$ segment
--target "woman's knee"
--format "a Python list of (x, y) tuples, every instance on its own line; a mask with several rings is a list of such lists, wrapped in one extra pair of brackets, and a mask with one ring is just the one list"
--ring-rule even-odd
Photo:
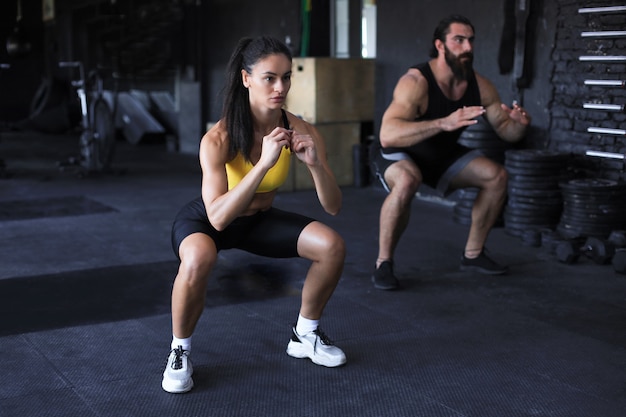
[(190, 281), (205, 281), (213, 268), (217, 259), (217, 254), (215, 246), (212, 242), (207, 242), (203, 239), (193, 239), (191, 240), (182, 242), (180, 247), (179, 254), (181, 262), (179, 269), (179, 276), (183, 276)]
[(344, 262), (346, 254), (346, 245), (344, 239), (334, 230), (318, 222), (314, 222), (307, 226), (300, 236), (298, 243), (298, 249), (300, 256), (313, 260), (322, 261)]

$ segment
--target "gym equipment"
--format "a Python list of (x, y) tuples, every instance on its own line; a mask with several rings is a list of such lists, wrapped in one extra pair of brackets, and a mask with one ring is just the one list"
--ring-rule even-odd
[(626, 248), (619, 248), (615, 253), (612, 259), (612, 264), (616, 273), (626, 274)]
[(509, 177), (507, 188), (508, 198), (503, 215), (506, 232), (515, 236), (522, 236), (525, 231), (535, 229), (554, 229), (559, 221), (563, 206), (562, 194), (558, 183), (563, 179), (566, 171), (568, 155), (547, 150), (533, 149), (507, 150), (505, 154), (505, 161), (504, 165)]
[(626, 209), (626, 184), (613, 180), (597, 178), (587, 178), (583, 179), (573, 179), (561, 182), (560, 187), (563, 194), (563, 211), (557, 229), (564, 238), (574, 238), (590, 236), (605, 238), (614, 230), (621, 230), (626, 228), (626, 218), (623, 214)]
[(616, 248), (626, 248), (626, 230), (616, 230), (612, 231), (608, 238), (608, 241), (612, 243)]
[(563, 241), (557, 244), (556, 251), (556, 255), (558, 260), (563, 263), (570, 264), (575, 263), (582, 254), (598, 264), (605, 264), (611, 261), (615, 253), (615, 247), (611, 242), (594, 237), (588, 237), (582, 246), (575, 240)]
[[(79, 141), (80, 154), (78, 164), (85, 172), (101, 172), (109, 169), (113, 157), (115, 145), (115, 133), (112, 112), (103, 96), (103, 84), (102, 79), (97, 71), (91, 71), (86, 79), (83, 65), (81, 61), (59, 62), (59, 67), (72, 69), (78, 72), (78, 77), (71, 82), (76, 91), (81, 109), (81, 133)], [(62, 167), (78, 165), (71, 159), (68, 164), (61, 164)], [(89, 87), (93, 87), (93, 91), (87, 91)]]

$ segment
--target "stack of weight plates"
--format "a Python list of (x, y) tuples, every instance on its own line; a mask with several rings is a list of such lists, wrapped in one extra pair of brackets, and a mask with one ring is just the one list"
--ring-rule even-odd
[(471, 214), (474, 202), (477, 196), (479, 189), (477, 188), (463, 188), (458, 191), (458, 197), (454, 206), (453, 211), (453, 219), (455, 223), (465, 225), (471, 225)]
[(568, 181), (562, 181), (560, 185), (563, 196), (563, 212), (557, 229), (560, 234), (567, 238), (574, 238), (590, 236), (604, 238), (610, 235), (613, 230), (621, 230), (626, 228), (626, 184), (606, 179), (572, 179)]
[(505, 154), (505, 167), (509, 175), (508, 188), (508, 198), (503, 217), (506, 232), (512, 235), (522, 237), (525, 232), (531, 232), (546, 229), (555, 229), (561, 216), (563, 201), (559, 184), (564, 178), (567, 166), (568, 155), (545, 150), (528, 150), (508, 150)]
[(511, 144), (499, 138), (489, 123), (483, 118), (479, 118), (476, 124), (468, 126), (462, 133), (459, 138), (458, 143), (472, 149), (476, 149), (480, 150), (488, 157), (500, 163), (504, 162), (504, 152), (512, 147)]

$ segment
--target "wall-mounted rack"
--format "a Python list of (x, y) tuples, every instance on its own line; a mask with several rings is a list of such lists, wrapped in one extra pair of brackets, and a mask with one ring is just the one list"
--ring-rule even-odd
[(579, 59), (581, 61), (589, 61), (610, 62), (626, 62), (626, 56), (621, 56), (601, 55), (593, 55), (589, 56), (580, 56)]
[(584, 37), (606, 37), (610, 38), (619, 37), (626, 37), (626, 31), (620, 31), (622, 30), (618, 31), (591, 31), (581, 32), (581, 36)]
[[(596, 31), (585, 31), (581, 32), (581, 37), (586, 38), (619, 38), (626, 37), (626, 30), (600, 30)], [(620, 55), (586, 55), (578, 57), (580, 62), (598, 62), (619, 63), (626, 62), (626, 56)], [(579, 14), (600, 13), (622, 13), (626, 12), (626, 5), (620, 5), (618, 6), (578, 8)], [(622, 88), (626, 87), (626, 80), (602, 79), (588, 79), (584, 81), (584, 85), (589, 86), (615, 87)], [(623, 112), (625, 108), (625, 104), (611, 104), (588, 102), (583, 104), (584, 109), (609, 111), (616, 112)], [(587, 128), (588, 133), (607, 135), (626, 136), (626, 129), (622, 129), (599, 127), (592, 126)], [(624, 159), (624, 155), (595, 151), (588, 151), (587, 156), (599, 156), (603, 157)]]
[(618, 111), (624, 111), (625, 106), (622, 103), (621, 105), (617, 104), (592, 103), (591, 103), (584, 103), (582, 108), (589, 109), (597, 110)]
[(604, 127), (588, 127), (587, 130), (588, 133), (593, 133), (610, 135), (625, 136), (626, 136), (626, 130), (624, 129), (602, 128)]
[(595, 80), (589, 79), (591, 80), (585, 80), (584, 83), (585, 85), (594, 86), (618, 87), (625, 87), (626, 85), (626, 80)]
[(622, 5), (624, 6), (615, 6), (601, 7), (581, 8), (578, 10), (579, 14), (588, 13), (613, 13), (626, 12), (626, 5)]

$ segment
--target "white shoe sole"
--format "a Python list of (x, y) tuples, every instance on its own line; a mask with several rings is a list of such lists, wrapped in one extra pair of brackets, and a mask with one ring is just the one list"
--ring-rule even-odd
[(318, 365), (329, 367), (337, 367), (342, 365), (346, 363), (346, 359), (345, 355), (339, 356), (335, 358), (330, 358), (325, 356), (310, 354), (309, 353), (302, 343), (298, 342), (290, 341), (287, 348), (287, 354), (295, 358), (309, 358), (314, 363)]
[(193, 379), (190, 377), (187, 381), (172, 380), (164, 378), (162, 381), (162, 387), (164, 391), (171, 393), (185, 393), (191, 390), (194, 386)]

